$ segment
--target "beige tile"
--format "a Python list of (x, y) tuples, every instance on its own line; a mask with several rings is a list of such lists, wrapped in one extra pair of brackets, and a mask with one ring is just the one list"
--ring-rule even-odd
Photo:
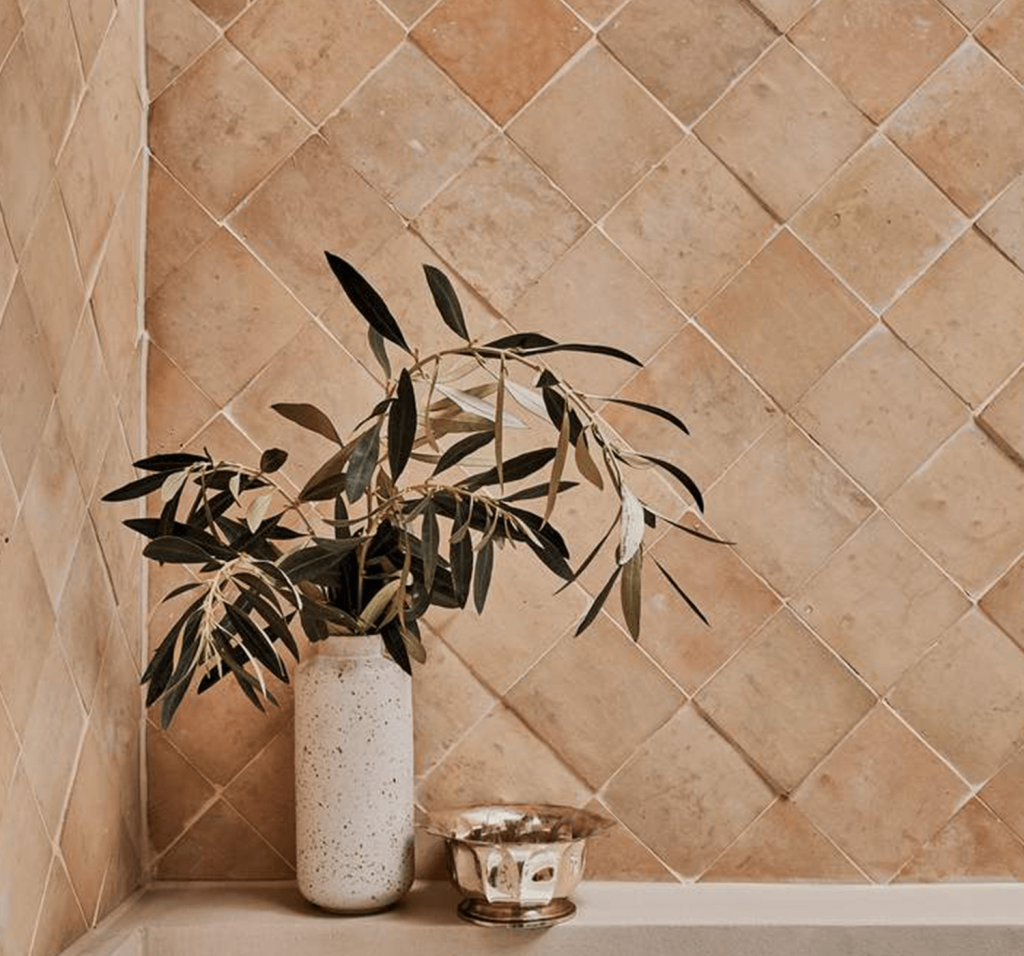
[(789, 800), (783, 798), (778, 800), (733, 843), (701, 877), (701, 882), (723, 882), (728, 883), (763, 882), (864, 883), (865, 878), (836, 847), (814, 828), (801, 811)]
[(115, 13), (115, 0), (77, 0), (71, 5), (71, 14), (85, 75), (88, 77), (112, 18)]
[(695, 132), (780, 219), (792, 215), (870, 135), (874, 127), (844, 97), (789, 44), (782, 41), (769, 50), (747, 74), (719, 100), (695, 127)]
[(300, 6), (285, 0), (266, 0), (252, 6), (228, 31), (227, 36), (286, 97), (314, 122), (321, 122), (402, 39), (404, 30), (373, 0), (355, 0), (342, 4), (324, 0), (310, 0)]
[(700, 874), (772, 801), (772, 792), (739, 754), (690, 707), (685, 708), (638, 750), (606, 788), (603, 799), (620, 820), (678, 874), (691, 877)]
[(33, 956), (57, 956), (88, 929), (64, 866), (59, 857), (54, 857), (51, 868), (38, 926), (31, 952)]
[(870, 313), (789, 230), (782, 230), (699, 314), (698, 321), (783, 407), (788, 408), (865, 332), (874, 320)]
[(150, 349), (147, 367), (147, 433), (150, 452), (179, 451), (218, 411), (217, 406), (154, 345)]
[(839, 655), (880, 694), (897, 680), (970, 605), (966, 597), (924, 556), (886, 516), (878, 512), (846, 543), (794, 598), (793, 607)]
[(148, 300), (147, 325), (156, 342), (214, 401), (227, 402), (293, 337), (305, 320), (305, 312), (270, 273), (226, 230), (220, 230)]
[(0, 215), (0, 302), (5, 304), (16, 277), (18, 269), (18, 264), (2, 221), (2, 215)]
[(145, 7), (146, 27), (146, 63), (150, 98), (154, 99), (209, 46), (218, 38), (218, 31), (190, 0), (154, 0)]
[(762, 12), (780, 31), (786, 31), (796, 23), (810, 7), (814, 6), (814, 0), (751, 0), (753, 6)]
[(736, 543), (738, 553), (784, 595), (792, 594), (874, 510), (869, 499), (791, 423), (778, 423), (726, 473), (709, 496), (708, 519), (717, 531)]
[(951, 240), (963, 221), (955, 208), (887, 139), (874, 139), (837, 173), (793, 220), (794, 231), (846, 282), (877, 310), (890, 303)]
[(1020, 691), (1024, 670), (1024, 653), (984, 616), (972, 612), (947, 631), (938, 644), (904, 676), (888, 696), (902, 716), (976, 785), (986, 781), (1024, 742), (1024, 692)]
[(205, 14), (222, 28), (226, 26), (242, 12), (248, 4), (249, 0), (193, 0), (198, 8), (202, 10)]
[(416, 47), (407, 43), (344, 104), (338, 114), (326, 124), (321, 134), (333, 145), (339, 155), (403, 215), (414, 217), (448, 180), (467, 166), (493, 126), (471, 101)]
[(965, 35), (964, 28), (935, 0), (823, 0), (790, 33), (791, 40), (862, 110), (878, 123), (901, 103), (952, 51)]
[(1024, 877), (1024, 846), (1007, 827), (977, 800), (970, 800), (932, 840), (915, 855), (897, 877), (897, 883), (971, 882), (980, 881), (1003, 882), (1018, 881)]
[(1004, 764), (980, 792), (979, 796), (985, 805), (993, 810), (1001, 820), (1014, 830), (1019, 836), (1024, 834), (1024, 771), (1024, 751), (1019, 751)]
[(611, 819), (615, 822), (612, 828), (598, 832), (587, 840), (585, 878), (593, 880), (606, 880), (652, 882), (673, 882), (677, 879), (654, 854), (646, 847), (620, 822), (614, 820), (605, 806), (596, 798), (588, 803), (586, 809)]
[(886, 314), (885, 322), (967, 401), (976, 406), (993, 392), (1024, 360), (1024, 330), (1018, 318), (1024, 299), (1024, 276), (973, 229), (960, 238)]
[(4, 60), (17, 39), (22, 26), (23, 20), (18, 0), (0, 0), (0, 61)]
[(601, 47), (597, 45), (545, 90), (511, 123), (509, 134), (593, 220), (599, 218), (681, 139), (682, 131), (648, 93)]
[(383, 0), (385, 6), (407, 26), (411, 26), (416, 21), (434, 5), (434, 0)]
[(811, 776), (796, 796), (797, 807), (875, 881), (886, 882), (950, 817), (968, 794), (967, 786), (905, 726), (880, 704)]
[[(625, 633), (606, 617), (600, 617), (581, 637), (567, 633), (505, 696), (506, 702), (588, 782), (597, 788), (632, 755), (636, 747), (668, 720), (685, 699)], [(629, 694), (618, 694), (618, 688), (629, 686)]]
[(179, 880), (225, 879), (232, 880), (258, 880), (293, 879), (294, 869), (270, 847), (244, 819), (223, 800), (218, 800), (155, 864), (157, 878)]
[(980, 607), (1012, 638), (1024, 648), (1024, 602), (1021, 598), (1024, 593), (1024, 559), (1020, 559), (984, 596), (980, 602)]
[(258, 190), (232, 220), (233, 227), (311, 312), (320, 313), (338, 293), (339, 287), (323, 256), (326, 249), (359, 267), (387, 241), (403, 229), (402, 219), (345, 162), (341, 149), (313, 135)]
[(727, 0), (711, 5), (694, 0), (635, 0), (623, 8), (599, 34), (600, 41), (663, 102), (684, 122), (691, 123), (725, 90), (729, 83), (753, 62), (775, 37), (771, 27), (750, 8), (737, 0)]
[[(871, 707), (876, 697), (817, 640), (787, 609), (772, 619), (696, 696), (695, 701), (709, 718), (784, 793), (791, 792)], [(817, 688), (814, 695), (807, 695), (807, 687)]]
[[(419, 785), (419, 801), (427, 810), (485, 802), (548, 802), (582, 806), (590, 795), (589, 790), (544, 743), (539, 740), (509, 709), (499, 703), (484, 719), (473, 727)], [(530, 767), (530, 774), (523, 774), (518, 768)]]
[(212, 236), (216, 229), (215, 223), (176, 181), (163, 168), (158, 162), (152, 161), (149, 167), (145, 286), (147, 298), (155, 293), (167, 277), (186, 261), (196, 249)]
[[(646, 362), (685, 321), (685, 317), (624, 255), (597, 230), (592, 230), (530, 288), (508, 313), (508, 321), (519, 331), (540, 331), (559, 341), (595, 342), (615, 346)], [(611, 395), (637, 372), (631, 364), (589, 355), (567, 353), (553, 358), (552, 366), (576, 387), (593, 394)]]
[(1024, 3), (1020, 0), (1007, 0), (995, 7), (992, 12), (975, 31), (975, 38), (980, 42), (1008, 68), (1020, 81), (1024, 83)]
[(981, 49), (969, 43), (952, 56), (895, 115), (886, 130), (898, 146), (967, 213), (974, 215), (1024, 169), (1024, 91)]
[(587, 221), (522, 153), (504, 138), (495, 138), (474, 161), (424, 209), (415, 226), (428, 243), (498, 310), (504, 311), (587, 230)]
[(443, 0), (413, 29), (412, 37), (438, 65), (499, 123), (506, 123), (590, 36), (590, 31), (563, 5), (555, 0), (513, 0), (498, 7), (484, 0)]
[(128, 518), (141, 516), (142, 510), (136, 502), (106, 503), (99, 500), (102, 495), (138, 476), (132, 466), (132, 456), (120, 427), (114, 427), (101, 467), (101, 479), (94, 490), (92, 499), (89, 503), (89, 513), (104, 555), (116, 596), (120, 600), (125, 599), (130, 589), (130, 583), (140, 567), (136, 562), (138, 550), (132, 536), (125, 533), (122, 522)]
[(620, 0), (567, 0), (569, 6), (579, 15), (595, 27), (605, 20), (621, 5)]
[(0, 705), (0, 816), (2, 816), (4, 799), (15, 770), (20, 753), (20, 745), (5, 706)]
[(64, 0), (40, 0), (32, 3), (25, 14), (24, 33), (26, 47), (32, 66), (45, 125), (55, 156), (63, 141), (84, 84), (69, 3)]
[(97, 920), (106, 919), (114, 909), (127, 899), (142, 884), (144, 876), (142, 862), (132, 841), (133, 834), (122, 818), (119, 836), (105, 873), (102, 891), (96, 915)]
[(978, 430), (969, 428), (956, 434), (925, 467), (908, 481), (889, 501), (889, 512), (912, 538), (972, 594), (983, 590), (1020, 552), (1024, 544), (1024, 472)]
[(1000, 196), (977, 222), (978, 227), (1020, 268), (1024, 268), (1024, 176), (1022, 176)]
[(149, 124), (150, 146), (159, 161), (217, 217), (225, 216), (283, 159), (306, 137), (309, 127), (245, 57), (224, 40), (207, 52), (190, 70), (153, 103)]
[(826, 373), (794, 410), (794, 419), (878, 500), (884, 500), (947, 438), (966, 421), (968, 411), (960, 399), (888, 330), (880, 327), (872, 331)]
[(606, 221), (607, 234), (687, 312), (693, 313), (748, 260), (757, 252), (771, 234), (774, 221), (755, 199), (696, 138), (688, 137), (616, 208)]
[(4, 551), (10, 542), (17, 515), (19, 503), (15, 489), (6, 467), (0, 462), (0, 555)]
[(942, 0), (945, 6), (961, 20), (967, 27), (972, 28), (982, 20), (1000, 0)]

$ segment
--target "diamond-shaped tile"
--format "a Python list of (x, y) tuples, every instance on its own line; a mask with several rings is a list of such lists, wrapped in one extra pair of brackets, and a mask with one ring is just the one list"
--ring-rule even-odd
[(341, 4), (327, 0), (306, 0), (301, 6), (285, 0), (259, 0), (227, 31), (227, 36), (284, 95), (316, 124), (322, 121), (403, 38), (403, 29), (373, 0), (350, 0)]
[(1024, 82), (1024, 0), (1007, 0), (997, 6), (987, 18), (975, 31), (975, 37), (1013, 73), (1019, 81)]
[(978, 221), (977, 226), (1020, 268), (1024, 269), (1024, 176), (1022, 176), (1001, 195)]
[(161, 288), (148, 302), (147, 325), (157, 344), (212, 398), (224, 404), (294, 336), (306, 318), (304, 311), (273, 276), (226, 230), (221, 229), (202, 247)]
[(499, 123), (504, 124), (519, 110), (590, 36), (590, 31), (562, 4), (554, 0), (514, 0), (498, 5), (485, 0), (442, 0), (414, 29), (411, 36), (446, 73)]
[[(10, 542), (18, 510), (18, 497), (6, 467), (0, 467), (0, 555), (4, 551)], [(0, 454), (0, 466), (2, 466), (2, 454)]]
[(540, 94), (509, 127), (509, 134), (593, 220), (599, 218), (681, 139), (682, 132), (666, 111), (600, 46), (595, 47)]
[(906, 482), (889, 501), (889, 512), (912, 538), (972, 594), (983, 590), (1024, 549), (1024, 470), (1005, 455), (977, 429), (966, 428), (954, 436), (925, 467)]
[(1020, 462), (1024, 464), (1024, 372), (1018, 372), (986, 407), (977, 420), (991, 437)]
[(958, 397), (889, 331), (881, 327), (874, 330), (846, 355), (808, 392), (794, 412), (795, 419), (868, 491), (880, 500), (887, 498), (927, 457), (967, 419), (967, 409)]
[(967, 27), (972, 28), (978, 24), (993, 8), (1000, 0), (942, 0), (945, 6), (963, 22)]
[(791, 423), (778, 423), (728, 471), (709, 496), (708, 517), (715, 529), (736, 543), (739, 554), (784, 595), (791, 594), (874, 510), (869, 499)]
[(161, 853), (178, 837), (192, 819), (214, 795), (214, 789), (167, 741), (165, 736), (150, 726), (148, 730), (146, 754), (148, 779), (161, 784), (150, 789), (148, 801), (148, 832), (151, 849), (154, 853)]
[(873, 126), (787, 42), (777, 43), (696, 125), (695, 132), (781, 219), (792, 215), (871, 134)]
[(212, 219), (157, 161), (152, 160), (149, 167), (146, 244), (145, 293), (147, 297), (155, 293), (166, 278), (191, 257), (192, 253), (215, 233), (216, 225)]
[(981, 48), (968, 43), (951, 57), (894, 116), (886, 132), (906, 154), (966, 212), (974, 215), (1024, 169), (1024, 91)]
[(157, 159), (216, 216), (222, 217), (232, 210), (275, 166), (295, 149), (308, 133), (308, 125), (249, 61), (226, 41), (221, 41), (203, 55), (201, 59), (153, 103), (149, 123), (149, 143)]
[(218, 31), (190, 0), (154, 0), (145, 7), (146, 27), (146, 62), (150, 100), (154, 99), (207, 48), (219, 37)]
[(886, 306), (947, 245), (959, 228), (963, 217), (938, 189), (886, 140), (878, 137), (863, 149), (829, 181), (793, 221), (793, 229), (820, 257), (876, 309)]
[(25, 9), (23, 28), (26, 46), (36, 83), (45, 124), (55, 155), (64, 139), (84, 84), (71, 14), (70, 5), (59, 0), (44, 0)]
[(493, 125), (439, 69), (416, 47), (407, 43), (377, 71), (324, 127), (321, 134), (336, 147), (337, 153), (404, 215), (414, 217), (445, 183), (468, 165), (475, 153), (493, 129)]
[(987, 592), (980, 602), (981, 608), (1013, 639), (1024, 649), (1024, 558), (1022, 558)]
[[(872, 692), (835, 658), (788, 610), (781, 611), (697, 694), (696, 702), (718, 728), (748, 756), (784, 792), (791, 792), (869, 709), (876, 699)], [(816, 687), (816, 694), (807, 695), (806, 688)]]
[(846, 543), (794, 598), (793, 607), (841, 657), (878, 692), (883, 692), (934, 643), (940, 634), (971, 607), (966, 597), (924, 556), (886, 516), (878, 512)]
[(966, 400), (975, 406), (989, 396), (1024, 360), (1024, 325), (1019, 318), (1024, 307), (1024, 275), (972, 229), (957, 241), (885, 315), (885, 322)]
[(5, 303), (16, 278), (18, 268), (18, 264), (5, 229), (0, 229), (0, 304)]
[(431, 246), (458, 270), (462, 277), (500, 311), (504, 311), (587, 230), (587, 220), (550, 184), (545, 176), (509, 141), (499, 136), (479, 154), (472, 164), (450, 184), (424, 209), (415, 226)]
[(404, 226), (401, 219), (362, 178), (345, 163), (340, 149), (318, 136), (312, 136), (254, 194), (232, 218), (232, 225), (268, 267), (285, 283), (311, 312), (320, 313), (338, 293), (340, 287), (323, 258), (326, 249), (359, 267)]
[(619, 819), (677, 873), (692, 877), (700, 873), (772, 802), (773, 793), (740, 755), (688, 705), (644, 744), (611, 781), (602, 798)]
[(225, 27), (243, 11), (248, 4), (249, 0), (192, 0), (195, 5), (204, 12), (207, 16), (221, 27)]
[(615, 823), (611, 828), (592, 835), (587, 841), (586, 868), (586, 878), (593, 880), (640, 881), (647, 882), (674, 882), (676, 878), (652, 852), (646, 847), (620, 822), (614, 820), (607, 808), (595, 798), (588, 803), (586, 809), (612, 819)]
[(88, 77), (111, 21), (116, 11), (114, 0), (86, 0), (86, 2), (71, 4), (71, 12), (85, 75)]
[(1020, 836), (1024, 834), (1024, 750), (1020, 750), (1005, 763), (980, 792), (979, 795), (984, 804), (994, 810), (997, 815)]
[(435, 0), (382, 0), (385, 6), (408, 26), (412, 25), (435, 4)]
[(787, 229), (782, 231), (699, 313), (698, 321), (783, 407), (789, 408), (871, 325), (875, 318)]
[(772, 218), (742, 185), (695, 137), (687, 137), (609, 216), (605, 225), (609, 236), (687, 312), (695, 312), (725, 282), (760, 249), (775, 228)]
[(739, 883), (744, 882), (827, 882), (864, 883), (865, 878), (834, 845), (815, 829), (800, 810), (788, 799), (779, 799), (730, 846), (701, 877), (701, 882)]
[[(636, 646), (629, 636), (606, 617), (601, 617), (579, 638), (569, 632), (505, 695), (506, 702), (590, 784), (597, 789), (634, 751), (638, 745), (671, 717), (685, 698)], [(617, 689), (628, 686), (631, 692), (620, 695)]]
[(774, 30), (741, 0), (722, 0), (711, 5), (696, 0), (632, 0), (600, 32), (600, 40), (655, 95), (684, 122), (691, 123), (724, 91), (730, 82), (752, 63), (774, 38)]
[(566, 0), (569, 6), (589, 23), (596, 26), (608, 18), (621, 4), (621, 0)]
[(2, 0), (0, 7), (0, 61), (6, 58), (8, 52), (18, 37), (23, 21), (20, 3), (16, 0)]
[(985, 782), (1024, 742), (1024, 653), (997, 627), (983, 615), (972, 612), (948, 630), (936, 646), (887, 695), (896, 709), (930, 744), (940, 751), (975, 785)]
[(797, 806), (820, 829), (876, 881), (883, 882), (892, 877), (921, 845), (946, 823), (969, 792), (967, 787), (951, 770), (884, 706), (880, 704), (828, 758), (819, 766), (796, 795)]
[(151, 453), (180, 451), (185, 445), (218, 411), (217, 406), (206, 396), (154, 344), (150, 346), (147, 364), (147, 431), (148, 449)]
[(790, 33), (791, 40), (862, 110), (878, 123), (901, 103), (952, 51), (964, 37), (965, 31), (936, 0), (823, 0)]
[(39, 917), (39, 923), (31, 952), (40, 956), (62, 952), (87, 931), (88, 927), (64, 866), (59, 857), (55, 857), (52, 863), (46, 891)]

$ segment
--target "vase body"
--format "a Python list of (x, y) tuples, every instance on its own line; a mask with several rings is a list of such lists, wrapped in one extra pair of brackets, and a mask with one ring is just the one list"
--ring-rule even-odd
[(379, 636), (334, 637), (322, 643), (319, 654), (304, 661), (295, 672), (296, 867), (299, 890), (313, 904), (338, 913), (363, 913), (382, 910), (398, 901), (411, 886), (414, 874), (414, 783), (411, 681), (393, 661), (384, 657)]

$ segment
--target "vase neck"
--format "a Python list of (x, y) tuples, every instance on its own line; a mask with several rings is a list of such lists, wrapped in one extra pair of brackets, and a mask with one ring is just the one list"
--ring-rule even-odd
[(347, 635), (330, 637), (320, 642), (319, 651), (320, 656), (342, 658), (370, 658), (382, 656), (382, 645), (379, 633), (367, 635)]

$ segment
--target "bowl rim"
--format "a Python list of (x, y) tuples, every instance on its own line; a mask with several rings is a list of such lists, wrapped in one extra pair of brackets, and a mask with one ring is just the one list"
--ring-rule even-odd
[(490, 803), (447, 806), (428, 812), (427, 819), (416, 824), (420, 828), (431, 834), (445, 839), (450, 842), (479, 846), (530, 846), (532, 841), (525, 840), (519, 843), (464, 837), (453, 833), (450, 823), (442, 823), (442, 819), (450, 820), (461, 815), (486, 811), (515, 811), (564, 815), (571, 814), (583, 820), (591, 827), (586, 834), (536, 842), (537, 846), (568, 844), (581, 842), (615, 825), (615, 821), (609, 817), (591, 810), (569, 805), (549, 803)]

